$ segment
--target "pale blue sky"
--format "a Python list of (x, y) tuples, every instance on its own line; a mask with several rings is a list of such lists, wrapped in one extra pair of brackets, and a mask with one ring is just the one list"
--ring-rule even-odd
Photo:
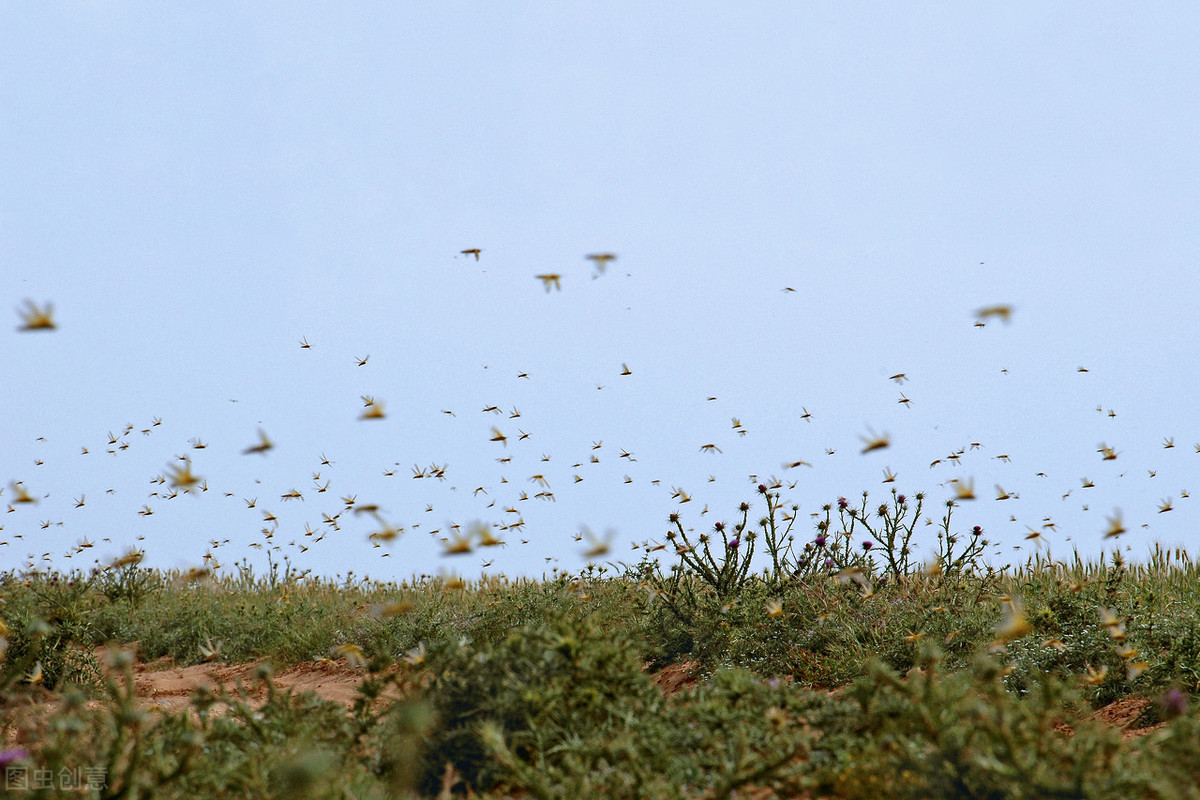
[[(1132, 8), (1034, 2), (985, 9), (946, 4), (413, 4), (164, 5), (94, 2), (7, 5), (0, 15), (0, 260), (11, 323), (1, 334), (7, 389), (0, 398), (0, 476), (6, 508), (17, 480), (42, 500), (0, 517), (0, 567), (35, 562), (87, 567), (138, 544), (156, 566), (198, 566), (216, 538), (218, 560), (263, 562), (263, 509), (279, 519), (271, 541), (300, 568), (394, 579), (426, 571), (533, 573), (583, 566), (578, 527), (616, 531), (611, 558), (636, 561), (629, 543), (661, 538), (673, 510), (698, 530), (735, 517), (737, 503), (755, 497), (749, 473), (800, 482), (785, 495), (806, 515), (840, 496), (924, 491), (936, 502), (953, 495), (949, 479), (974, 480), (979, 497), (956, 512), (959, 527), (982, 524), (997, 543), (994, 564), (1025, 558), (1029, 530), (1043, 530), (1055, 556), (1099, 554), (1106, 517), (1122, 509), (1132, 552), (1193, 541), (1200, 437), (1195, 352), (1200, 327), (1199, 236), (1200, 10), (1187, 2)], [(502, 534), (509, 546), (445, 559), (436, 529), (521, 517), (525, 528)], [(342, 495), (377, 504), (404, 535), (389, 547), (372, 548), (370, 517), (344, 513), (335, 532), (321, 518), (343, 510)], [(151, 480), (186, 453), (211, 491), (165, 500)], [(53, 302), (58, 330), (18, 333), (18, 305)], [(975, 309), (1004, 302), (1015, 307), (1012, 323), (975, 328)], [(359, 422), (363, 394), (385, 403), (386, 419)], [(891, 434), (891, 448), (860, 455), (868, 429)], [(412, 479), (412, 466), (447, 463), (446, 481)], [(264, 456), (242, 454), (263, 428), (278, 446)], [(619, 255), (601, 278), (583, 256), (601, 250)], [(536, 501), (533, 474), (545, 474), (556, 502)], [(544, 292), (535, 274), (562, 273), (562, 291)], [(959, 464), (928, 464), (976, 441)], [(108, 455), (108, 432), (130, 447)], [(670, 498), (674, 486), (695, 498), (682, 506)], [(996, 502), (996, 483), (1021, 498)], [(85, 537), (96, 547), (63, 559)], [(1121, 454), (1103, 462), (1102, 441)]]

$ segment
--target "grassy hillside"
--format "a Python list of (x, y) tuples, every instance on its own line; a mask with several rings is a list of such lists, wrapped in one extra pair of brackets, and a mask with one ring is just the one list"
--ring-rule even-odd
[[(102, 797), (405, 797), (468, 793), (488, 797), (1197, 797), (1200, 783), (1200, 722), (1193, 698), (1200, 689), (1200, 575), (1186, 553), (1157, 551), (1146, 564), (1128, 565), (1115, 554), (1093, 563), (1036, 560), (1005, 571), (983, 568), (946, 526), (938, 560), (917, 565), (904, 557), (904, 503), (821, 528), (839, 534), (793, 549), (775, 516), (697, 537), (679, 525), (672, 557), (537, 581), (433, 579), (403, 584), (330, 581), (288, 571), (171, 574), (141, 568), (134, 559), (87, 574), (0, 574), (0, 612), (5, 648), (0, 677), (3, 760), (11, 776), (94, 768), (107, 785), (87, 791)], [(137, 696), (132, 642), (140, 663), (166, 658), (175, 665), (260, 661), (252, 686), (197, 690), (188, 709), (158, 709)], [(291, 665), (323, 659), (358, 672), (358, 698), (353, 708), (274, 686), (273, 675)], [(1132, 698), (1141, 735), (1124, 735), (1095, 709)], [(56, 783), (20, 796), (80, 795)]]

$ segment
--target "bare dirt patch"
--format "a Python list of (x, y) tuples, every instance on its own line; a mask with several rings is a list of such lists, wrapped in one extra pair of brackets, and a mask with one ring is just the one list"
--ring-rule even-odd
[(697, 684), (699, 680), (699, 662), (685, 661), (666, 666), (651, 676), (655, 683), (665, 695), (671, 695)]
[[(267, 690), (263, 683), (254, 676), (260, 663), (254, 662), (234, 665), (210, 664), (176, 667), (156, 662), (152, 664), (138, 664), (135, 668), (135, 683), (138, 697), (145, 700), (147, 705), (174, 709), (188, 706), (195, 691), (201, 687), (217, 692), (221, 686), (233, 692), (240, 684), (249, 697), (256, 700), (266, 699)], [(339, 703), (348, 707), (352, 706), (357, 695), (357, 688), (365, 674), (363, 670), (352, 668), (343, 661), (311, 661), (301, 663), (273, 674), (272, 681), (279, 690), (291, 690), (297, 694), (311, 692), (322, 699)]]
[(1148, 734), (1162, 727), (1162, 723), (1152, 726), (1136, 728), (1132, 727), (1150, 705), (1152, 701), (1144, 697), (1127, 697), (1096, 710), (1092, 716), (1096, 719), (1121, 730), (1124, 738), (1131, 738)]

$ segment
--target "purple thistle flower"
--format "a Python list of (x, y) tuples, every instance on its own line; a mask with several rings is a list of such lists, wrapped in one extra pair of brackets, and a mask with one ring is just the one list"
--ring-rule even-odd
[(863, 541), (861, 545), (864, 552), (870, 550), (873, 546), (873, 542), (869, 541)]
[(823, 548), (826, 544), (827, 539), (826, 535), (823, 533), (815, 537), (814, 542), (817, 546)]
[(740, 539), (734, 538), (727, 543), (727, 548), (731, 550), (736, 550), (740, 544)]
[(28, 759), (30, 754), (27, 750), (20, 748), (17, 748), (0, 751), (0, 768), (5, 767), (12, 763)]
[(825, 558), (824, 564), (825, 568), (830, 569), (834, 567), (835, 565), (834, 559), (831, 557)]
[(1165, 718), (1172, 719), (1181, 716), (1187, 712), (1187, 698), (1184, 692), (1177, 688), (1172, 688), (1165, 693), (1160, 700), (1163, 710)]

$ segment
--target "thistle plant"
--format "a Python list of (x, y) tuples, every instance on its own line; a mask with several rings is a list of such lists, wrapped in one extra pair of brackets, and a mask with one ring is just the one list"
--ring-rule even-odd
[(953, 511), (957, 506), (956, 500), (951, 499), (946, 502), (946, 510), (938, 530), (938, 546), (936, 568), (943, 575), (959, 575), (975, 572), (985, 549), (990, 543), (983, 535), (983, 528), (978, 525), (973, 526), (969, 538), (964, 547), (955, 552), (961, 541), (960, 535), (951, 531), (951, 519)]
[(868, 574), (875, 574), (881, 565), (884, 578), (902, 579), (914, 571), (913, 542), (916, 524), (921, 517), (924, 495), (918, 492), (914, 497), (916, 504), (910, 504), (907, 496), (892, 489), (892, 502), (880, 504), (873, 512), (869, 511), (869, 493), (864, 490), (860, 506), (852, 506), (844, 497), (839, 498), (836, 505), (840, 530), (831, 535), (832, 525), (832, 505), (826, 504), (823, 508), (826, 517), (817, 524), (818, 534), (813, 544), (828, 551), (824, 565), (826, 570), (858, 569)]
[[(872, 508), (869, 493), (864, 491), (859, 505), (852, 505), (845, 497), (824, 505), (812, 539), (798, 546), (794, 530), (800, 507), (784, 503), (776, 485), (758, 484), (757, 489), (766, 503), (766, 512), (755, 528), (749, 525), (750, 504), (744, 501), (739, 508), (743, 518), (731, 528), (722, 522), (700, 535), (686, 528), (679, 514), (672, 513), (665, 543), (654, 549), (674, 548), (677, 561), (666, 569), (648, 554), (629, 574), (637, 578), (653, 602), (660, 600), (677, 620), (691, 627), (706, 609), (726, 612), (752, 583), (773, 592), (785, 591), (785, 586), (831, 576), (860, 583), (867, 592), (891, 581), (903, 585), (918, 572), (931, 576), (959, 576), (976, 573), (987, 542), (980, 526), (975, 526), (962, 545), (963, 536), (952, 529), (952, 516), (957, 503), (949, 501), (937, 532), (936, 560), (922, 566), (916, 557), (916, 528), (922, 517), (925, 495), (919, 492), (910, 497), (893, 489), (889, 501)], [(767, 567), (760, 572), (751, 572), (757, 543), (762, 542)]]
[(718, 599), (724, 600), (735, 595), (748, 578), (758, 533), (747, 526), (750, 504), (743, 502), (740, 507), (743, 519), (730, 530), (725, 522), (717, 522), (710, 531), (691, 537), (684, 526), (678, 513), (672, 513), (669, 518), (672, 528), (667, 531), (666, 538), (674, 547), (682, 571), (694, 575), (706, 586), (714, 591)]

